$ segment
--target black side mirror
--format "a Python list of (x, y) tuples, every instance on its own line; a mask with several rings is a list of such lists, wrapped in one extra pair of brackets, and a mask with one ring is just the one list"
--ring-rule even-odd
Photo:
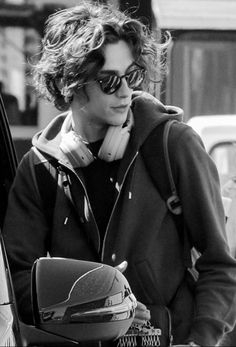
[(124, 275), (114, 267), (98, 263), (77, 260), (60, 258), (41, 258), (35, 262), (32, 271), (32, 294), (35, 324), (37, 328), (52, 334), (67, 338), (71, 340), (80, 342), (85, 341), (97, 341), (114, 340), (125, 334), (133, 321), (136, 304), (136, 300)]

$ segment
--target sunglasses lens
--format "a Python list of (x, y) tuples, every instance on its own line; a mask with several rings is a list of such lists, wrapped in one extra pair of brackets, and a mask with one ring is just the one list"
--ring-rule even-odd
[(138, 69), (133, 71), (126, 75), (126, 80), (128, 84), (128, 86), (132, 89), (137, 88), (142, 82), (144, 78), (144, 70), (142, 69)]
[(115, 92), (119, 87), (121, 82), (119, 77), (115, 75), (109, 75), (111, 76), (104, 77), (101, 81), (101, 87), (104, 93), (109, 94), (111, 94)]
[(125, 78), (129, 88), (133, 89), (137, 88), (141, 84), (144, 79), (145, 74), (145, 70), (143, 69), (136, 69), (132, 71), (121, 77), (115, 74), (108, 75), (99, 79), (98, 80), (99, 83), (102, 90), (105, 94), (112, 94), (116, 92), (120, 87), (122, 82), (122, 78)]

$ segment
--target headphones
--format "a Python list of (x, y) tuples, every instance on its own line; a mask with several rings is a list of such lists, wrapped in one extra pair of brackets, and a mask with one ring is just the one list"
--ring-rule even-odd
[[(121, 126), (110, 126), (107, 130), (106, 134), (98, 153), (98, 158), (108, 162), (114, 161), (122, 158), (126, 149), (130, 136), (130, 132), (133, 125), (133, 116), (131, 111), (129, 111), (127, 119), (125, 123)], [(88, 142), (85, 141), (79, 134), (72, 130), (63, 134), (62, 131), (62, 139), (60, 144), (60, 148), (67, 160), (71, 163), (73, 167), (83, 167), (87, 166), (95, 160), (94, 156), (88, 147)]]

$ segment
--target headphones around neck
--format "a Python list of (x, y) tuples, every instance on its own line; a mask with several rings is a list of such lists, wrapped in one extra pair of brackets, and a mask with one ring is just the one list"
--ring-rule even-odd
[[(98, 158), (108, 162), (114, 161), (122, 158), (126, 149), (130, 136), (130, 132), (133, 125), (133, 116), (131, 111), (129, 111), (127, 121), (121, 126), (110, 126), (107, 130), (106, 134), (103, 141), (98, 153)], [(60, 144), (60, 148), (63, 153), (67, 159), (71, 163), (74, 168), (79, 167), (83, 167), (87, 166), (95, 160), (95, 158), (93, 154), (88, 147), (88, 143), (83, 140), (81, 136), (71, 129), (70, 131), (62, 135), (62, 139)]]

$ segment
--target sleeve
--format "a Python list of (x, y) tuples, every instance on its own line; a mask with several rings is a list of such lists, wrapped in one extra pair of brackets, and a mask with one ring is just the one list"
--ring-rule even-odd
[[(182, 125), (175, 142), (170, 149), (170, 154), (175, 165), (173, 169), (176, 173), (178, 181), (179, 193), (182, 204), (184, 220), (193, 246), (202, 253), (196, 264), (196, 268), (200, 274), (196, 284), (195, 299), (195, 304), (196, 310), (190, 335), (188, 340), (196, 343), (202, 346), (214, 346), (218, 344), (225, 332), (232, 330), (236, 319), (236, 260), (231, 256), (227, 241), (225, 227), (225, 218), (221, 195), (218, 172), (213, 161), (206, 151), (200, 137), (195, 133), (193, 129), (186, 125)], [(174, 152), (177, 158), (172, 157)]]
[(3, 235), (5, 244), (17, 302), (19, 313), (23, 321), (27, 323), (32, 323), (33, 318), (32, 314), (31, 299), (31, 268), (35, 260), (40, 257), (46, 256), (47, 252), (47, 241), (49, 228), (45, 216), (41, 200), (32, 173), (32, 169), (29, 162), (30, 158), (29, 154), (26, 154), (19, 165), (17, 171), (16, 176), (9, 194), (7, 210), (3, 230)]

